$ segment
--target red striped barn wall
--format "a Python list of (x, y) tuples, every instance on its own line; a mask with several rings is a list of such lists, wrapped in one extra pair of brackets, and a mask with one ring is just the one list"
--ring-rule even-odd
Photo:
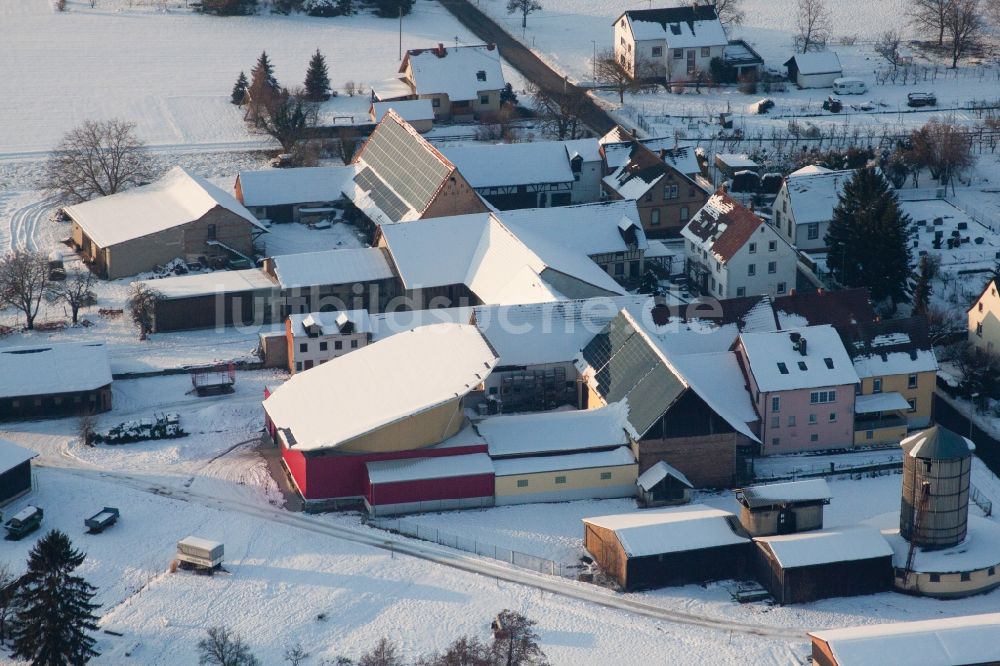
[(458, 499), (494, 496), (494, 474), (475, 475), (377, 484), (368, 483), (365, 495), (370, 505), (374, 506), (449, 499)]

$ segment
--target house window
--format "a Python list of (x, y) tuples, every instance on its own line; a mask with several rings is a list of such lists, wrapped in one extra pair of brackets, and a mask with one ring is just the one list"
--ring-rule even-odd
[(529, 483), (530, 482), (526, 479), (518, 479), (517, 482), (517, 487), (519, 488), (523, 488), (528, 487)]
[(817, 442), (818, 440), (818, 434), (816, 433), (812, 433), (810, 436), (810, 441), (813, 442)]
[(566, 476), (556, 476), (554, 479), (555, 484), (565, 484), (566, 482)]
[(989, 567), (988, 570), (988, 576), (994, 576), (995, 574), (995, 567)]
[(873, 378), (873, 393), (882, 393), (882, 378)]
[(715, 261), (714, 265), (715, 267), (715, 272), (717, 272), (717, 273), (721, 271), (721, 265), (719, 261)]
[(780, 374), (785, 375), (789, 374), (787, 365), (783, 362), (777, 362), (777, 367), (780, 373)]
[(780, 396), (773, 396), (771, 399), (771, 408), (772, 412), (780, 412)]
[(490, 103), (490, 96), (487, 94), (485, 94), (480, 96), (479, 100), (481, 105), (489, 105)]
[(984, 308), (984, 306), (982, 302), (978, 303), (978, 310), (979, 312), (983, 312)]
[(795, 415), (790, 415), (788, 418), (787, 423), (788, 427), (795, 427), (796, 425), (796, 419)]
[(736, 293), (737, 297), (743, 297), (746, 295), (746, 291), (745, 287), (738, 287)]
[(710, 279), (710, 289), (714, 291), (716, 287), (716, 281), (714, 277), (713, 277), (711, 278)]
[(686, 224), (689, 220), (689, 211), (688, 207), (681, 207), (679, 213), (680, 221)]
[(319, 350), (322, 351), (327, 351), (328, 349), (328, 342), (326, 341), (321, 341), (319, 344)]
[(912, 389), (917, 388), (918, 384), (918, 374), (910, 374), (908, 377), (908, 388)]
[(483, 70), (478, 70), (476, 76), (477, 76), (477, 80), (481, 82), (485, 82), (487, 77), (486, 76), (486, 72)]
[(662, 57), (662, 47), (658, 46), (654, 46), (653, 48), (652, 46), (652, 57), (657, 58)]
[(912, 413), (917, 411), (916, 404), (916, 399), (910, 399), (908, 400), (907, 400), (909, 407), (907, 411), (911, 413)]
[(358, 348), (358, 340), (354, 339), (355, 340), (351, 340), (351, 348), (354, 349)]
[(647, 202), (651, 202), (653, 198), (653, 194), (652, 190), (649, 190), (645, 195), (645, 201)]
[(775, 437), (771, 439), (772, 446), (773, 446), (777, 447), (780, 443), (780, 438), (776, 437)]
[(702, 47), (701, 50), (701, 55), (704, 59), (704, 57), (709, 57), (710, 55), (710, 47)]
[(961, 575), (961, 581), (963, 582), (967, 582), (971, 580), (971, 573), (969, 572), (962, 572)]
[(784, 282), (779, 282), (777, 285), (776, 290), (778, 294), (782, 294), (786, 292), (786, 283)]
[(818, 239), (819, 235), (819, 223), (811, 223), (807, 225), (807, 236), (808, 240), (814, 240)]
[(755, 254), (757, 250), (757, 246), (756, 243), (752, 242), (750, 243), (749, 244), (749, 253), (751, 254)]
[(334, 342), (334, 349), (337, 350), (341, 350), (343, 345), (343, 341), (338, 340)]
[(302, 369), (302, 362), (296, 362), (296, 371), (301, 371)]
[(619, 277), (624, 276), (625, 271), (624, 262), (616, 262), (614, 265), (614, 271), (615, 275)]
[(748, 276), (755, 276), (756, 274), (756, 268), (755, 264), (752, 263), (748, 265)]
[(652, 209), (650, 216), (650, 222), (651, 226), (660, 226), (660, 209)]
[(771, 428), (780, 428), (780, 417), (778, 416), (773, 416), (771, 420)]
[(866, 439), (868, 440), (872, 440), (873, 438), (873, 434), (874, 434), (872, 430), (868, 430), (867, 432), (866, 430)]
[(216, 224), (209, 224), (207, 227), (207, 236), (208, 240), (216, 240), (217, 236), (216, 235)]
[(768, 248), (768, 252), (772, 252), (776, 251), (777, 247), (777, 242), (773, 240), (769, 241)]
[(441, 102), (440, 98), (432, 98), (432, 107), (434, 108), (438, 108), (441, 106)]
[(600, 475), (600, 479), (603, 480), (611, 480), (612, 478), (612, 473), (610, 472), (601, 472)]
[(930, 582), (934, 582), (935, 583), (940, 582), (940, 574), (936, 573), (931, 573), (930, 576)]
[(303, 353), (308, 352), (308, 343), (300, 343), (299, 347), (299, 351)]
[(810, 392), (810, 404), (822, 404), (835, 402), (836, 398), (836, 391), (833, 390), (829, 391)]
[(981, 322), (976, 325), (976, 334), (978, 337), (982, 337), (983, 330), (983, 326)]
[(829, 415), (828, 422), (833, 423), (837, 422), (837, 413), (832, 411)]
[(771, 274), (775, 274), (777, 269), (777, 263), (774, 261), (772, 261), (768, 263), (768, 273)]
[(674, 59), (683, 59), (684, 55), (684, 49), (673, 49), (673, 55)]
[(816, 414), (809, 414), (808, 421), (810, 425), (814, 425), (817, 424), (817, 418)]

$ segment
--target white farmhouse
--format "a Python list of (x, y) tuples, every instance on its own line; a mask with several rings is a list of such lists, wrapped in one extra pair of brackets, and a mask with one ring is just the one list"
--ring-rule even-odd
[(819, 166), (809, 166), (798, 170), (787, 176), (775, 201), (773, 221), (774, 226), (787, 241), (801, 250), (818, 250), (826, 247), (825, 237), (836, 206), (846, 183), (854, 174), (854, 170), (841, 170), (835, 171)]
[(769, 225), (721, 190), (708, 199), (706, 204), (681, 231), (685, 244), (686, 272), (692, 284), (704, 294), (722, 299), (737, 297), (762, 295), (779, 296), (788, 293), (795, 285), (797, 261), (796, 251)]
[(614, 25), (614, 51), (616, 59), (635, 77), (661, 76), (670, 81), (692, 80), (701, 72), (708, 73), (712, 58), (724, 58), (728, 42), (726, 34), (713, 5), (695, 5), (690, 6), (626, 11), (617, 18)]

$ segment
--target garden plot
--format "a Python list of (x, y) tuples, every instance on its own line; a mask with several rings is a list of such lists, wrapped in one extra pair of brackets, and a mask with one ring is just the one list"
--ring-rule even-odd
[(995, 231), (973, 219), (961, 209), (945, 200), (900, 201), (900, 208), (911, 217), (911, 237), (915, 259), (925, 255), (939, 258), (941, 269), (952, 274), (993, 268), (1000, 257), (1000, 237)]

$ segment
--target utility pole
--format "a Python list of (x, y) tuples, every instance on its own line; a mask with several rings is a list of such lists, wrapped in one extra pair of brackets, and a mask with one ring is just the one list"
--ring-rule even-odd
[(596, 61), (597, 57), (596, 46), (596, 40), (591, 40), (593, 47), (593, 54), (592, 67), (593, 71), (592, 76), (592, 89), (596, 90), (597, 83), (596, 78)]

